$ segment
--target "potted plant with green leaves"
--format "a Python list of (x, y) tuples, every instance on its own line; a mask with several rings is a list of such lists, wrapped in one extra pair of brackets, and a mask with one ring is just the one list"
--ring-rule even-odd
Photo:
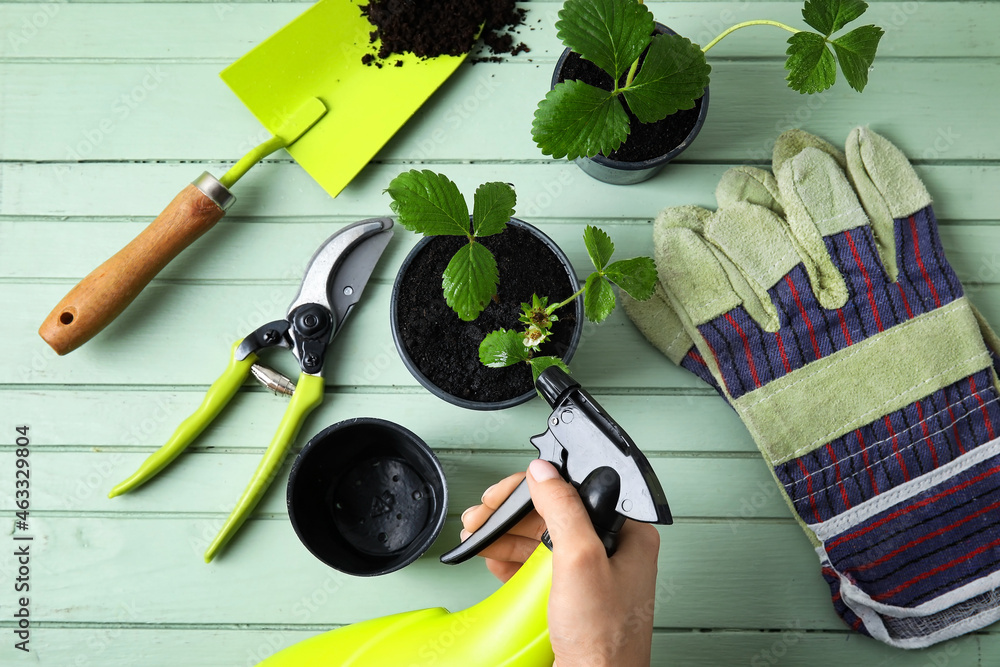
[(765, 24), (789, 31), (786, 66), (788, 86), (800, 93), (819, 93), (836, 83), (837, 61), (850, 87), (863, 91), (883, 30), (874, 24), (857, 27), (836, 37), (832, 36), (867, 11), (867, 4), (861, 0), (806, 0), (802, 12), (803, 19), (815, 32), (768, 20), (745, 21), (729, 28), (703, 47), (655, 22), (649, 10), (638, 0), (566, 0), (556, 24), (557, 34), (567, 48), (555, 67), (551, 89), (537, 107), (532, 128), (533, 138), (544, 154), (572, 159), (588, 174), (607, 183), (628, 184), (645, 181), (692, 143), (707, 114), (710, 67), (704, 55), (722, 39), (740, 28)]
[(608, 234), (590, 225), (584, 230), (584, 243), (595, 268), (581, 287), (564, 252), (536, 228), (512, 217), (516, 196), (512, 187), (503, 183), (485, 183), (476, 190), (472, 216), (457, 186), (443, 174), (413, 170), (396, 176), (387, 190), (401, 226), (424, 235), (401, 265), (393, 288), (390, 309), (393, 338), (404, 364), (426, 389), (455, 405), (475, 409), (499, 409), (523, 403), (535, 395), (534, 382), (544, 369), (555, 364), (566, 370), (581, 337), (585, 318), (600, 324), (616, 307), (613, 283), (639, 301), (651, 297), (658, 276), (652, 258), (642, 257), (610, 262), (616, 248)]
[[(559, 300), (569, 299), (578, 289), (577, 277), (566, 255), (544, 234), (529, 224), (512, 217), (517, 198), (512, 187), (504, 183), (484, 183), (475, 190), (472, 215), (456, 184), (440, 173), (411, 170), (395, 177), (387, 189), (400, 226), (424, 235), (402, 263), (393, 287), (390, 310), (392, 332), (397, 350), (408, 369), (427, 390), (456, 405), (479, 410), (500, 409), (523, 403), (535, 395), (531, 370), (523, 365), (500, 369), (486, 368), (479, 363), (478, 346), (490, 331), (517, 326), (522, 303), (538, 292)], [(582, 332), (584, 313), (582, 301), (561, 312), (564, 326), (541, 345), (542, 353), (568, 360), (573, 356)]]

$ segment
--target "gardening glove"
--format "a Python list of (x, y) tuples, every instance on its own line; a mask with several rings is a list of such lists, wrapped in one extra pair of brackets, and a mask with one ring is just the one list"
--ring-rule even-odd
[[(691, 372), (713, 387), (725, 398), (704, 360), (696, 348), (682, 321), (673, 308), (661, 283), (656, 282), (653, 297), (640, 302), (622, 291), (621, 296), (624, 310), (646, 339), (673, 362)], [(721, 207), (738, 202), (754, 204), (768, 208), (779, 215), (784, 214), (778, 198), (777, 184), (771, 173), (757, 168), (744, 166), (731, 169), (724, 174), (716, 190), (716, 197)], [(683, 214), (689, 211), (696, 217), (708, 217), (712, 212), (696, 207), (682, 207), (663, 211), (654, 228), (655, 245), (659, 245), (660, 232), (665, 229), (664, 218), (673, 213)], [(811, 135), (800, 133), (811, 139), (821, 141)], [(825, 142), (821, 142), (830, 149), (837, 150)]]
[[(992, 519), (1000, 514), (1000, 397), (994, 365), (997, 338), (970, 306), (941, 246), (928, 193), (901, 152), (887, 140), (863, 127), (850, 132), (845, 154), (800, 130), (787, 133), (776, 142), (772, 177), (756, 169), (749, 187), (720, 187), (720, 209), (714, 213), (694, 207), (667, 209), (657, 220), (654, 234), (663, 308), (654, 312), (659, 321), (679, 320), (684, 331), (652, 336), (674, 361), (700, 357), (717, 386), (750, 431), (818, 555), (838, 613), (850, 627), (896, 647), (919, 648), (984, 627), (1000, 617), (1000, 531)], [(643, 331), (650, 332), (652, 302), (645, 311), (629, 310)], [(723, 178), (748, 183), (747, 170)], [(685, 333), (693, 346), (681, 355)]]

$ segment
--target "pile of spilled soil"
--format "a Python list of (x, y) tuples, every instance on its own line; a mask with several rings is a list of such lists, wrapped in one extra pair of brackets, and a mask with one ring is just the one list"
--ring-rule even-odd
[[(480, 362), (478, 352), (480, 343), (491, 331), (502, 328), (523, 329), (519, 321), (522, 302), (530, 302), (533, 294), (548, 296), (550, 304), (566, 299), (576, 290), (566, 270), (548, 247), (528, 231), (509, 225), (504, 233), (478, 239), (497, 258), (499, 277), (497, 301), (490, 302), (477, 319), (471, 322), (462, 321), (446, 303), (441, 286), (442, 273), (453, 255), (467, 240), (463, 237), (437, 236), (416, 255), (397, 284), (396, 321), (403, 344), (412, 361), (428, 380), (449, 394), (475, 402), (501, 401), (517, 397), (531, 391), (533, 386), (530, 368), (524, 362), (503, 368), (488, 368)], [(575, 306), (560, 308), (551, 339), (541, 346), (540, 354), (562, 356), (567, 352), (576, 324)]]
[[(618, 149), (605, 156), (611, 159), (628, 162), (638, 162), (655, 158), (663, 155), (682, 143), (696, 125), (703, 99), (699, 98), (692, 109), (679, 111), (654, 123), (642, 124), (635, 116), (629, 108), (623, 97), (618, 97), (622, 102), (630, 121), (630, 133), (625, 141)], [(605, 90), (613, 90), (612, 77), (591, 62), (584, 59), (575, 53), (571, 53), (565, 62), (560, 73), (559, 81), (570, 80), (580, 80)], [(623, 75), (622, 86), (627, 75)]]
[(360, 6), (362, 14), (367, 17), (374, 29), (370, 34), (371, 43), (382, 42), (377, 52), (365, 54), (361, 62), (380, 67), (384, 64), (402, 66), (402, 61), (392, 60), (392, 56), (410, 52), (423, 58), (445, 55), (461, 55), (471, 51), (482, 24), (481, 39), (494, 55), (515, 54), (530, 51), (523, 42), (515, 43), (509, 31), (524, 23), (526, 10), (515, 7), (515, 0), (369, 0), (368, 4)]

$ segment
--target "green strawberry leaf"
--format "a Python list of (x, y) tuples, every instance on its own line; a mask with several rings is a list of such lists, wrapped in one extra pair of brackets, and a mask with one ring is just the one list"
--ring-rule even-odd
[(556, 22), (557, 35), (567, 47), (612, 75), (612, 79), (617, 82), (648, 45), (655, 26), (653, 16), (646, 7), (635, 0), (567, 0), (558, 14), (560, 20)]
[(857, 28), (833, 40), (832, 44), (845, 77), (851, 87), (861, 93), (868, 81), (868, 74), (873, 62), (879, 42), (884, 32), (880, 27), (873, 25), (865, 25)]
[(691, 109), (704, 92), (709, 83), (711, 69), (700, 47), (689, 40), (678, 35), (661, 34), (654, 37), (639, 72), (628, 87), (624, 89), (623, 95), (631, 110), (642, 123), (656, 122), (680, 110)]
[(630, 259), (622, 260), (612, 263), (605, 271), (605, 276), (634, 299), (644, 301), (650, 298), (653, 294), (657, 279), (657, 271), (653, 259), (649, 257), (638, 257)]
[(587, 251), (596, 269), (600, 271), (606, 266), (614, 251), (615, 247), (613, 242), (607, 234), (602, 230), (594, 226), (589, 225), (585, 228), (583, 237)]
[(842, 28), (848, 23), (860, 17), (867, 9), (868, 5), (861, 0), (806, 0), (802, 11), (802, 15), (805, 22), (822, 34), (828, 37)]
[(836, 79), (836, 62), (833, 54), (827, 46), (827, 40), (821, 35), (809, 32), (797, 32), (788, 39), (789, 48), (785, 51), (788, 56), (785, 67), (788, 72), (787, 79), (789, 87), (801, 93), (811, 93), (820, 92), (832, 86)]
[(552, 366), (557, 366), (567, 373), (571, 372), (569, 368), (560, 358), (552, 356), (537, 357), (527, 360), (531, 367), (533, 382), (537, 382), (538, 378), (543, 371)]
[(470, 236), (470, 231), (468, 207), (456, 184), (443, 175), (426, 170), (421, 171), (411, 170), (400, 174), (391, 181), (386, 191), (392, 199), (389, 207), (397, 214), (399, 223), (408, 230), (427, 235), (461, 235)]
[(524, 333), (515, 330), (500, 329), (490, 332), (479, 345), (479, 359), (486, 367), (497, 368), (509, 366), (529, 359), (530, 352), (523, 344)]
[(618, 148), (629, 134), (629, 119), (620, 101), (609, 92), (579, 81), (565, 81), (554, 86), (537, 106), (532, 127), (532, 136), (543, 152), (556, 158), (567, 157), (571, 160), (581, 156), (592, 157), (600, 153), (607, 154)]
[(514, 190), (509, 184), (498, 182), (491, 182), (480, 185), (477, 189), (474, 196), (473, 223), (474, 235), (478, 237), (488, 236), (502, 232), (506, 228), (506, 224), (513, 214), (516, 201), (516, 195)]
[(584, 306), (585, 316), (594, 323), (599, 323), (606, 319), (615, 308), (615, 295), (610, 283), (598, 272), (593, 272), (585, 282)]
[(469, 321), (476, 319), (496, 292), (498, 281), (498, 270), (495, 258), (481, 243), (471, 242), (459, 249), (449, 262), (443, 274), (442, 286), (447, 304), (455, 311), (462, 320)]

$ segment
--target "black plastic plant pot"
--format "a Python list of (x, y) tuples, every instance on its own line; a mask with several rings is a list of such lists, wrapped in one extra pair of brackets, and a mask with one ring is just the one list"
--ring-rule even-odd
[[(566, 255), (550, 238), (528, 223), (512, 218), (503, 234), (477, 240), (490, 247), (500, 236), (510, 240), (498, 246), (496, 253), (500, 275), (497, 305), (490, 304), (481, 316), (473, 322), (463, 322), (447, 307), (442, 293), (441, 275), (447, 260), (464, 241), (464, 237), (428, 236), (419, 241), (403, 262), (397, 275), (391, 296), (390, 321), (395, 346), (405, 366), (419, 383), (434, 395), (456, 406), (476, 410), (498, 410), (520, 405), (537, 396), (527, 364), (498, 369), (483, 367), (478, 356), (478, 346), (488, 333), (501, 327), (486, 321), (502, 311), (508, 329), (520, 329), (524, 326), (517, 321), (521, 303), (530, 301), (532, 293), (560, 300), (567, 298), (579, 289), (577, 278)], [(579, 298), (555, 312), (559, 319), (553, 326), (553, 339), (541, 347), (540, 354), (557, 356), (567, 363), (572, 359), (581, 338), (584, 320), (583, 300)], [(513, 283), (525, 287), (537, 278), (540, 283), (558, 279), (563, 289), (554, 294), (528, 289), (515, 298), (509, 295), (518, 293)], [(445, 336), (453, 343), (465, 345), (459, 359), (435, 350)], [(415, 297), (413, 283), (420, 279), (428, 285)], [(528, 247), (538, 254), (538, 259), (523, 259)], [(437, 265), (431, 265), (428, 256), (442, 255)], [(437, 326), (441, 333), (425, 333)], [(505, 245), (513, 247), (500, 253)], [(508, 385), (513, 389), (504, 394)]]
[[(689, 147), (700, 131), (706, 119), (709, 103), (709, 88), (705, 87), (704, 95), (697, 101), (694, 110), (679, 112), (659, 123), (667, 123), (683, 114), (688, 124), (694, 124), (683, 138), (666, 138), (663, 152), (643, 160), (631, 161), (610, 158), (600, 154), (591, 158), (579, 157), (574, 161), (588, 175), (603, 182), (616, 185), (630, 185), (645, 181), (653, 177), (668, 163)], [(564, 74), (563, 70), (570, 58), (576, 59), (580, 57), (567, 48), (556, 63), (551, 82), (552, 87), (563, 80)], [(657, 34), (678, 34), (666, 26), (656, 22)], [(632, 117), (633, 131), (630, 136), (635, 132), (635, 124), (639, 122)], [(610, 81), (610, 77), (603, 75)]]
[(309, 441), (294, 461), (287, 486), (287, 505), (290, 519), (297, 535), (310, 552), (327, 565), (351, 575), (372, 576), (394, 572), (413, 562), (431, 546), (443, 527), (447, 511), (447, 490), (444, 472), (432, 450), (412, 432), (392, 422), (373, 418), (357, 418), (340, 422), (325, 429)]

